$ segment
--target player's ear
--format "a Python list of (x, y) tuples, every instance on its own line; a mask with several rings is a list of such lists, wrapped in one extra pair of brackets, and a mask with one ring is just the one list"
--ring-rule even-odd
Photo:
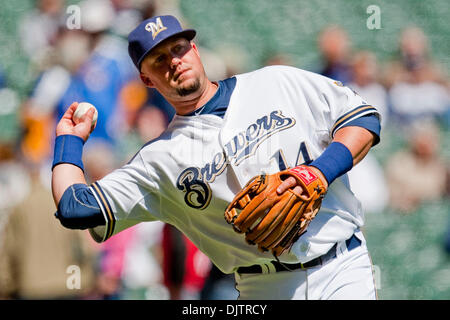
[(192, 40), (191, 42), (191, 46), (197, 54), (199, 56), (200, 56), (198, 48), (194, 42)]
[(143, 83), (148, 87), (153, 88), (154, 86), (152, 82), (144, 73), (140, 72), (140, 77)]

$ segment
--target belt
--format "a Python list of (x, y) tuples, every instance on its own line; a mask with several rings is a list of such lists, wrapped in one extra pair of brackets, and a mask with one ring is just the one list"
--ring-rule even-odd
[[(255, 265), (243, 267), (239, 267), (236, 272), (240, 274), (251, 273), (268, 273), (273, 272), (273, 267), (275, 270), (275, 272), (286, 271), (291, 271), (299, 269), (306, 269), (314, 267), (325, 264), (336, 257), (337, 244), (333, 244), (335, 245), (325, 254), (312, 260), (305, 263), (299, 263), (293, 264), (283, 263), (276, 261), (271, 261), (270, 263), (262, 265)], [(355, 235), (351, 235), (353, 236), (346, 241), (347, 250), (350, 251), (360, 246), (362, 242)], [(270, 264), (274, 267), (269, 266)]]

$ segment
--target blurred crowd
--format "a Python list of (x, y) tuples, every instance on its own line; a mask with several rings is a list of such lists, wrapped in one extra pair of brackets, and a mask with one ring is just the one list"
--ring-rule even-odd
[[(127, 53), (127, 35), (140, 21), (156, 14), (173, 14), (183, 20), (177, 1), (84, 0), (78, 3), (82, 18), (79, 26), (69, 28), (69, 19), (76, 25), (63, 0), (38, 0), (34, 9), (23, 15), (19, 30), (21, 46), (35, 72), (33, 89), (24, 101), (19, 101), (4, 74), (0, 73), (1, 117), (18, 104), (21, 131), (18, 138), (0, 137), (0, 299), (236, 299), (233, 275), (224, 275), (178, 230), (161, 222), (142, 223), (124, 231), (102, 244), (95, 243), (86, 232), (62, 228), (53, 215), (56, 210), (52, 198), (50, 177), (55, 125), (72, 101), (87, 101), (96, 106), (99, 114), (97, 126), (85, 146), (83, 158), (88, 182), (93, 182), (126, 163), (142, 145), (160, 136), (175, 113), (159, 93), (143, 85)], [(321, 58), (321, 66), (314, 71), (339, 81), (351, 88), (381, 112), (383, 129), (380, 148), (385, 138), (404, 142), (382, 161), (371, 153), (348, 174), (350, 183), (367, 214), (376, 214), (390, 208), (402, 214), (413, 213), (423, 202), (447, 199), (450, 193), (450, 173), (449, 160), (442, 151), (442, 140), (447, 141), (450, 124), (450, 107), (449, 84), (445, 66), (433, 60), (426, 34), (418, 27), (406, 27), (399, 35), (397, 55), (392, 61), (379, 62), (375, 53), (354, 48), (346, 31), (338, 25), (325, 27), (317, 36), (317, 48)], [(233, 60), (200, 45), (200, 51), (209, 77), (213, 80), (223, 79), (245, 70), (237, 57)], [(280, 52), (269, 57), (264, 65), (283, 64), (292, 65), (288, 56)], [(450, 232), (449, 239), (442, 244), (450, 251)]]

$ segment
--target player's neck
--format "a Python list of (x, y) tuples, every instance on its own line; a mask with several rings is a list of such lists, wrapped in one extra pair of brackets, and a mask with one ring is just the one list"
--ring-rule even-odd
[(208, 80), (206, 84), (205, 88), (200, 95), (197, 95), (190, 99), (185, 99), (178, 101), (169, 101), (175, 110), (178, 115), (185, 115), (189, 114), (205, 105), (215, 94), (218, 88), (218, 84), (216, 82), (212, 82)]

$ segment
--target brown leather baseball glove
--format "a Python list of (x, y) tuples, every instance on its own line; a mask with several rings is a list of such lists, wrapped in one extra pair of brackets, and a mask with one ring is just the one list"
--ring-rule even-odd
[[(260, 251), (271, 250), (276, 258), (286, 250), (290, 249), (293, 243), (305, 232), (307, 227), (319, 210), (324, 196), (327, 191), (327, 186), (310, 166), (302, 165), (272, 174), (255, 176), (246, 185), (235, 197), (225, 210), (225, 220), (231, 224), (236, 232), (245, 234), (246, 242), (252, 245), (256, 244)], [(302, 194), (295, 193), (292, 187), (279, 195), (276, 190), (282, 182), (290, 176), (294, 177), (303, 190)]]

